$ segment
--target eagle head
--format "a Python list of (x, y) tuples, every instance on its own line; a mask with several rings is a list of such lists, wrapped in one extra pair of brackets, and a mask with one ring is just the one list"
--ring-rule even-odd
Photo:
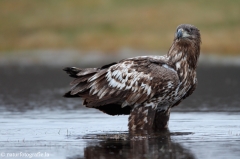
[(193, 40), (197, 42), (198, 43), (202, 42), (201, 41), (200, 33), (199, 29), (192, 25), (188, 24), (182, 24), (178, 26), (176, 31), (174, 40), (181, 43), (186, 43), (186, 44), (193, 41)]

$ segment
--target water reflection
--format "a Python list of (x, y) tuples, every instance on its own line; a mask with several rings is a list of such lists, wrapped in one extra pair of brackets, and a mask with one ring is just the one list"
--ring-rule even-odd
[[(195, 158), (193, 154), (188, 149), (184, 148), (181, 144), (174, 142), (171, 138), (172, 135), (187, 135), (190, 133), (171, 133), (167, 130), (159, 133), (151, 133), (151, 134), (143, 132), (139, 133), (123, 134), (109, 134), (105, 136), (103, 135), (96, 135), (95, 138), (106, 138), (106, 136), (111, 139), (102, 140), (94, 144), (90, 143), (85, 147), (84, 152), (84, 158), (89, 159), (119, 159), (126, 158), (133, 159), (150, 158), (154, 158), (165, 159), (163, 158), (171, 159), (182, 158), (187, 159), (185, 158), (191, 159)], [(75, 156), (68, 159), (77, 159), (82, 158), (79, 156)], [(114, 137), (119, 137), (124, 140), (113, 140)], [(94, 138), (94, 135), (90, 135), (88, 138), (91, 136)]]

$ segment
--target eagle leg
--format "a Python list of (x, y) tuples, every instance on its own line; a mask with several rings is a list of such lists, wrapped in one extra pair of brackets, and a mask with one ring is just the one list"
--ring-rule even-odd
[(168, 128), (168, 123), (170, 115), (170, 108), (164, 111), (162, 110), (158, 110), (157, 107), (153, 107), (151, 106), (145, 107), (137, 106), (132, 109), (129, 117), (129, 121), (128, 126), (130, 131), (145, 130), (154, 130), (154, 131), (158, 130), (162, 130)]
[(154, 119), (156, 111), (156, 107), (154, 106), (135, 106), (131, 111), (129, 118), (129, 121), (128, 126), (130, 131), (141, 130), (148, 130), (152, 129), (153, 123), (154, 123)]
[(169, 107), (168, 109), (163, 111), (164, 110), (160, 110), (158, 108), (155, 113), (155, 116), (153, 124), (153, 130), (160, 130), (168, 128), (168, 123), (170, 116), (170, 112), (171, 108)]

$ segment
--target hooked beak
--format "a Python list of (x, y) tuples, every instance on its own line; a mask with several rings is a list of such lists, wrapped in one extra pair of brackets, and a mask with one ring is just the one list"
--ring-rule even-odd
[(182, 29), (178, 29), (177, 34), (177, 38), (178, 40), (183, 37), (183, 29), (181, 28)]

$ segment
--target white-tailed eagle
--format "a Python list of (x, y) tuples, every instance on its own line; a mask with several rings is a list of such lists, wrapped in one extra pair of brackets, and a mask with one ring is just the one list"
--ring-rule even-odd
[(150, 129), (157, 130), (167, 127), (171, 108), (179, 104), (184, 99), (193, 93), (197, 84), (196, 72), (197, 64), (200, 52), (200, 47), (201, 39), (199, 30), (195, 26), (187, 24), (178, 25), (172, 45), (166, 55), (162, 56), (141, 56), (122, 60), (116, 63), (112, 63), (101, 67), (102, 68), (84, 68), (68, 67), (64, 69), (71, 77), (75, 78), (71, 83), (72, 89), (63, 96), (68, 97), (80, 97), (84, 100), (84, 104), (86, 107), (98, 109), (108, 114), (113, 115), (130, 114), (129, 119), (129, 130), (135, 130), (142, 129), (146, 130)]

